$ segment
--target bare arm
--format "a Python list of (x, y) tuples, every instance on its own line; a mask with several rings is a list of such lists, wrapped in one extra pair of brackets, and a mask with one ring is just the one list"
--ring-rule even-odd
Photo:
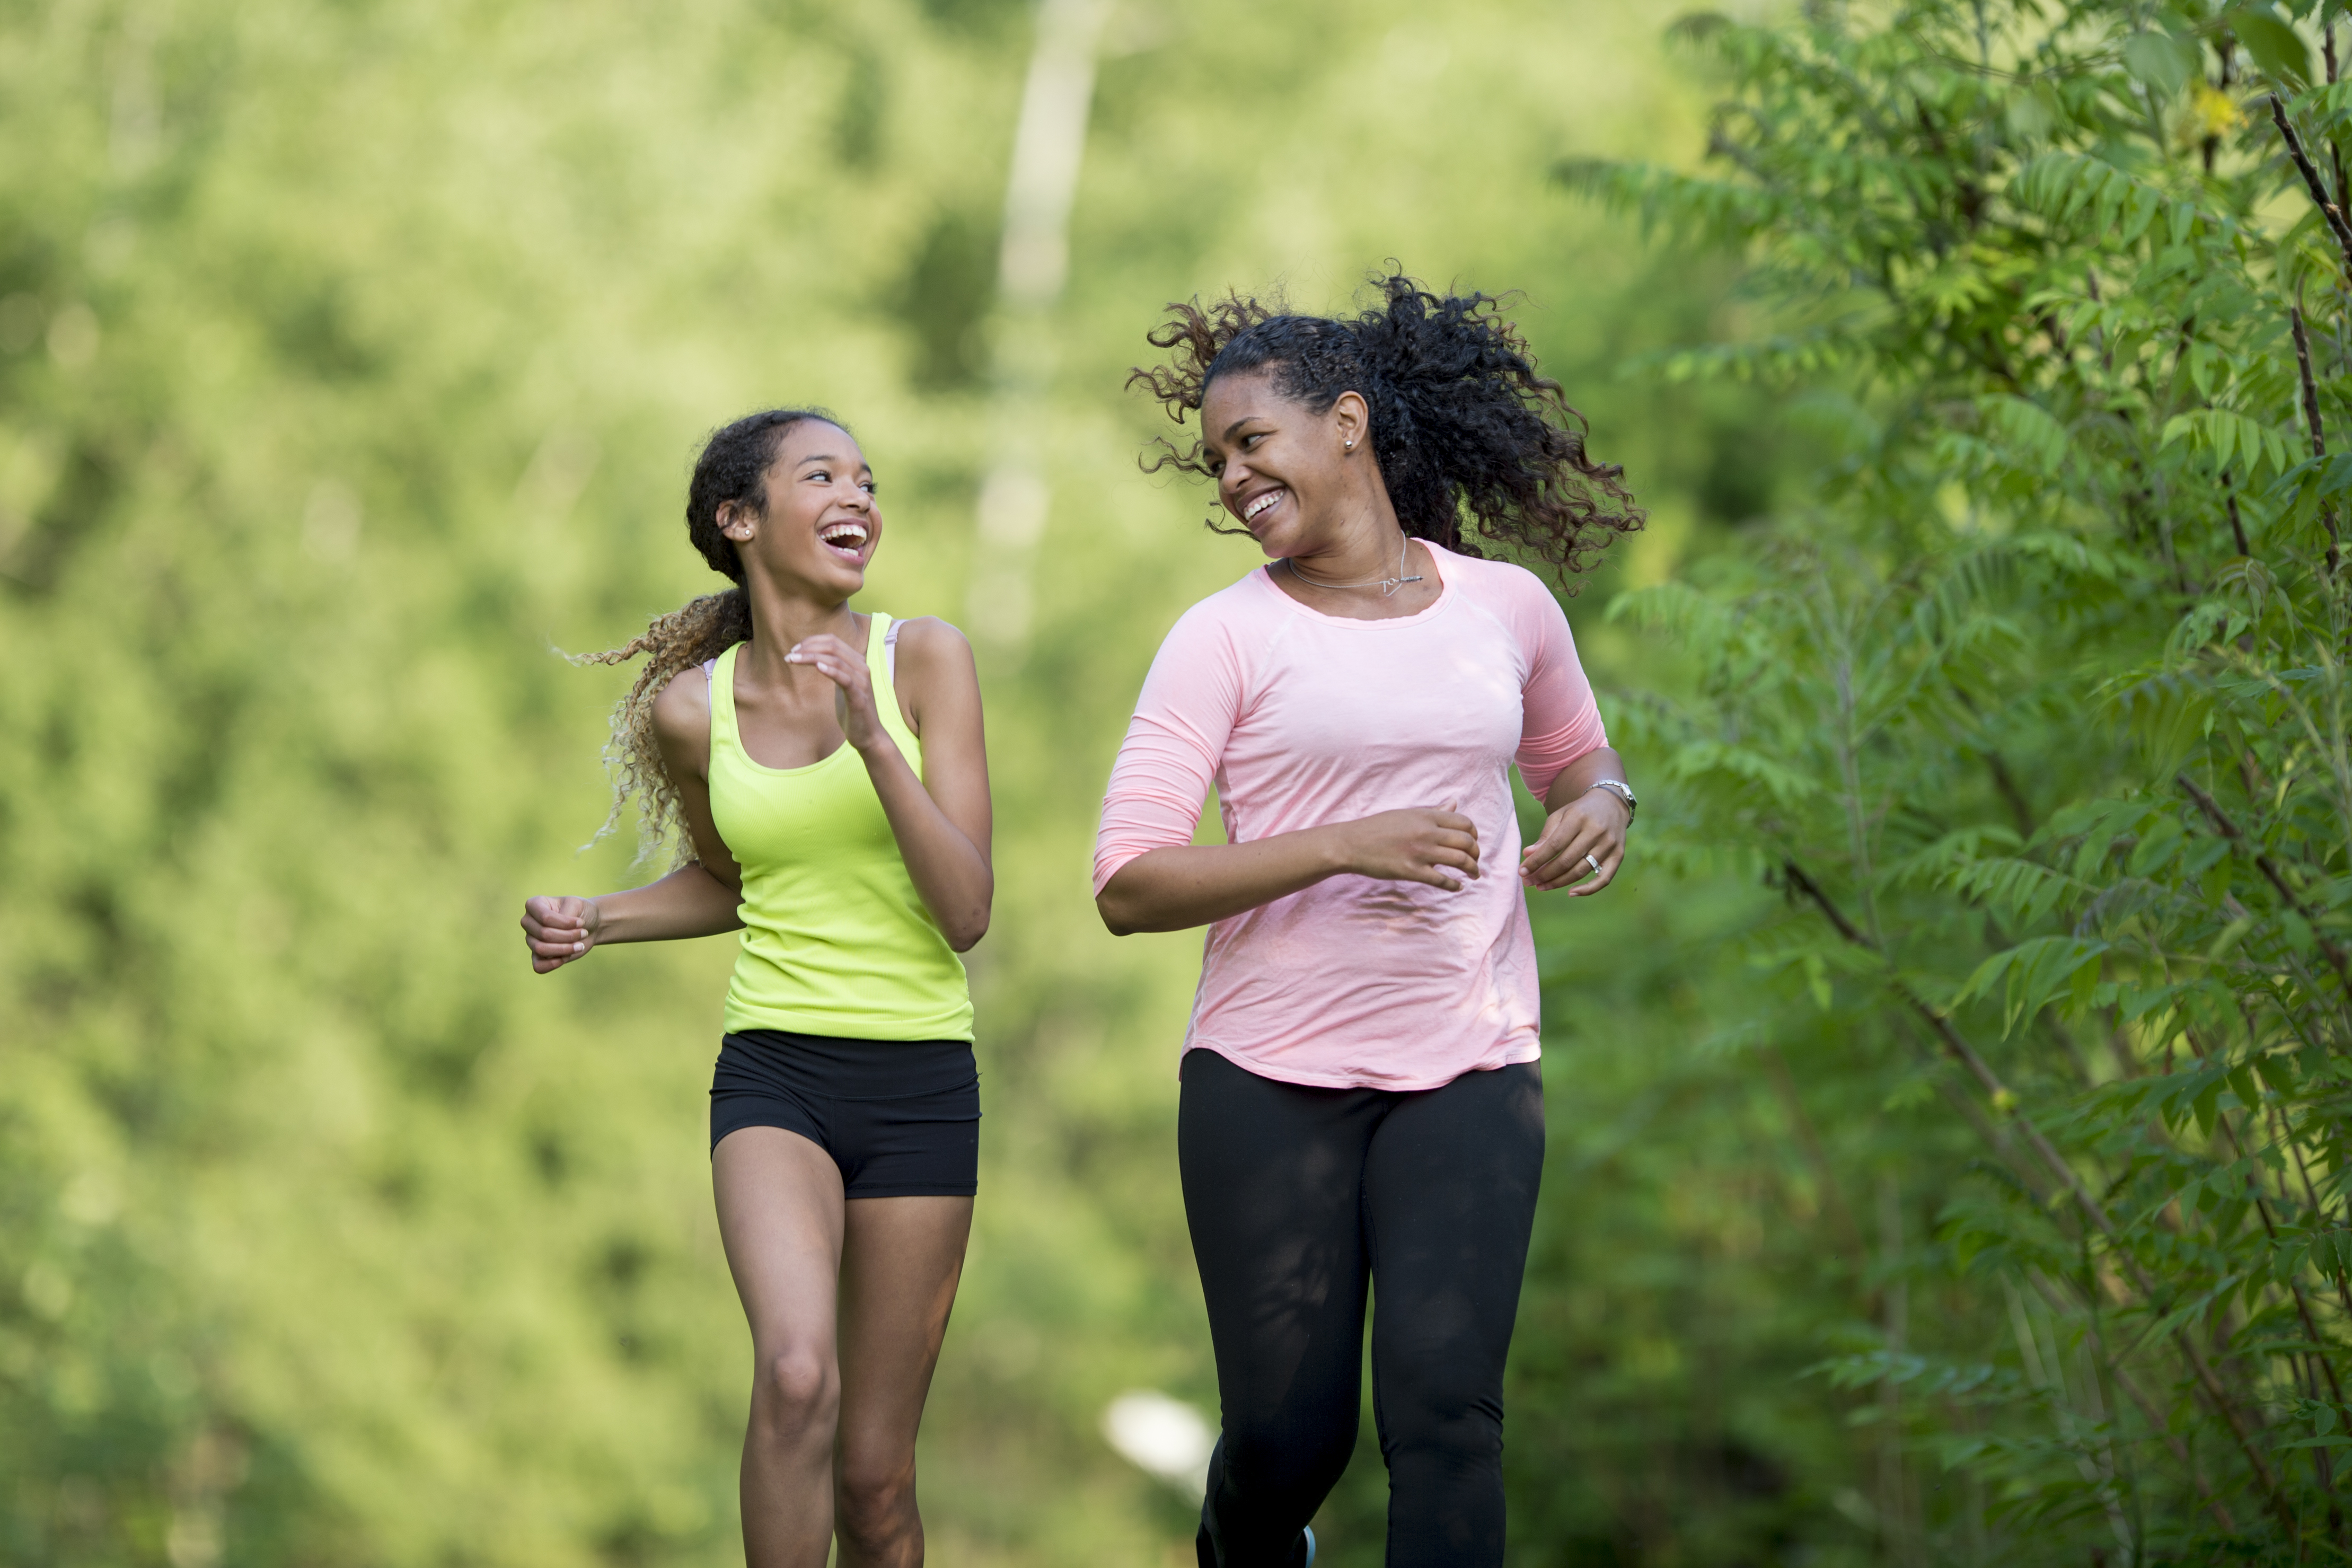
[(1609, 886), (1622, 861), (1632, 811), (1614, 793), (1591, 787), (1600, 778), (1625, 782), (1622, 760), (1612, 748), (1604, 746), (1582, 755), (1556, 776), (1546, 794), (1547, 820), (1539, 837), (1522, 854), (1521, 877), (1530, 889), (1541, 891), (1570, 885), (1570, 897), (1591, 895)]
[(655, 728), (670, 777), (677, 787), (698, 861), (643, 888), (592, 898), (545, 896), (527, 900), (522, 921), (536, 973), (550, 973), (603, 943), (667, 940), (717, 934), (740, 928), (740, 871), (711, 822), (708, 788), (710, 719), (707, 684), (698, 669), (675, 678), (655, 701)]
[(925, 770), (919, 778), (880, 720), (866, 658), (832, 636), (811, 637), (788, 653), (789, 661), (813, 665), (836, 685), (836, 715), (845, 735), (865, 762), (915, 888), (955, 952), (968, 951), (988, 930), (992, 905), (992, 815), (980, 693), (971, 646), (952, 626), (929, 617), (905, 622), (897, 645), (896, 682), (903, 698), (903, 713), (921, 742)]
[(740, 895), (696, 862), (644, 887), (592, 898), (548, 895), (527, 900), (522, 921), (535, 972), (545, 973), (583, 956), (595, 945), (697, 937), (740, 929)]
[(1462, 878), (1479, 876), (1475, 823), (1453, 810), (1403, 809), (1349, 822), (1300, 830), (1240, 844), (1169, 847), (1148, 851), (1123, 865), (1105, 885), (1096, 902), (1107, 928), (1115, 934), (1195, 928), (1270, 902), (1337, 875), (1354, 874), (1391, 880), (1410, 880), (1459, 891)]

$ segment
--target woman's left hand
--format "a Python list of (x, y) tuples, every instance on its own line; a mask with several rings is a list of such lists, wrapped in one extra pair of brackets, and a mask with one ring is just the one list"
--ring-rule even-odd
[(811, 665), (835, 683), (836, 719), (848, 743), (863, 753), (889, 738), (879, 717), (866, 658), (832, 634), (820, 634), (796, 644), (785, 656), (788, 663)]
[(1623, 802), (1610, 791), (1591, 788), (1549, 815), (1538, 839), (1522, 853), (1521, 877), (1530, 890), (1545, 891), (1569, 886), (1571, 897), (1590, 895), (1609, 886), (1622, 861), (1631, 813)]

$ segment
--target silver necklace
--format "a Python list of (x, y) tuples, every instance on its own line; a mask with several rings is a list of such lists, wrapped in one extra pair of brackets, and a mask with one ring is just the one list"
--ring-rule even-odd
[(1337, 583), (1319, 581), (1299, 566), (1295, 559), (1286, 558), (1286, 563), (1292, 575), (1308, 585), (1333, 590), (1379, 586), (1384, 597), (1391, 596), (1402, 585), (1424, 580), (1420, 574), (1406, 575), (1404, 569), (1410, 545), (1409, 535), (1401, 542), (1399, 568), (1396, 575), (1378, 577), (1349, 583)]

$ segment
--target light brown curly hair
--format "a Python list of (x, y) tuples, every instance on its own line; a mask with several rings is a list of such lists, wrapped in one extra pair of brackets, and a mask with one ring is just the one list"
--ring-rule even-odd
[(677, 610), (653, 618), (645, 632), (619, 647), (572, 657), (576, 664), (618, 665), (645, 654), (647, 661), (628, 693), (615, 706), (604, 757), (614, 777), (613, 805), (596, 841), (615, 831), (633, 795), (640, 807), (639, 859), (652, 859), (665, 843), (675, 837), (674, 868), (693, 863), (697, 854), (686, 831), (681, 799), (662, 754), (654, 724), (654, 704), (672, 679), (753, 637), (753, 625), (740, 563), (733, 544), (720, 531), (719, 512), (730, 501), (765, 512), (765, 477), (787, 432), (800, 423), (815, 420), (846, 429), (839, 418), (818, 407), (764, 410), (736, 421), (710, 435), (694, 468), (686, 510), (690, 539), (710, 566), (734, 581), (732, 588), (696, 598)]
[[(1381, 303), (1351, 321), (1287, 313), (1236, 292), (1203, 310), (1198, 300), (1174, 303), (1147, 341), (1171, 353), (1169, 363), (1132, 371), (1128, 384), (1142, 384), (1178, 425), (1199, 413), (1209, 384), (1219, 376), (1271, 371), (1276, 391), (1322, 414), (1346, 391), (1356, 391), (1370, 408), (1370, 445), (1403, 531), (1464, 554), (1484, 553), (1464, 538), (1464, 511), (1479, 535), (1516, 555), (1546, 564), (1570, 595), (1606, 546), (1644, 524), (1646, 515), (1622, 482), (1623, 468), (1589, 458), (1584, 418), (1566, 403), (1560, 384), (1540, 375), (1526, 340), (1488, 294), (1439, 295), (1396, 271), (1374, 279)], [(1170, 468), (1211, 478), (1200, 438), (1181, 447), (1162, 437), (1146, 471)]]

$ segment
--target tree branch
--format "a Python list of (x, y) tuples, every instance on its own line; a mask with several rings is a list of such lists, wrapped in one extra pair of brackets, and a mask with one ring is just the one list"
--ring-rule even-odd
[(2288, 906), (2312, 929), (2315, 941), (2331, 965), (2348, 997), (2352, 997), (2352, 970), (2342, 949), (2318, 927), (2318, 920), (2290, 888), (2276, 865), (2265, 852), (2256, 847), (2210, 796), (2184, 773), (2176, 774), (2176, 783), (2188, 794), (2221, 835), (2233, 843), (2246, 847), (2259, 869)]
[(2345, 257), (2347, 272), (2352, 272), (2352, 227), (2336, 204), (2329, 196), (2323, 176), (2308, 156), (2285, 111), (2282, 99), (2275, 93), (2269, 95), (2269, 107), (2273, 120), (2316, 206), (2321, 210)]
[[(2314, 459), (2325, 459), (2326, 449), (2319, 397), (2315, 384), (2305, 322), (2299, 303), (2289, 307), (2293, 341), (2296, 355), (2304, 405)], [(2327, 568), (2331, 577), (2338, 573), (2341, 563), (2337, 518), (2333, 501), (2324, 501), (2320, 512), (2328, 536)], [(2232, 520), (2235, 524), (2235, 501), (2233, 493), (2230, 498)]]

